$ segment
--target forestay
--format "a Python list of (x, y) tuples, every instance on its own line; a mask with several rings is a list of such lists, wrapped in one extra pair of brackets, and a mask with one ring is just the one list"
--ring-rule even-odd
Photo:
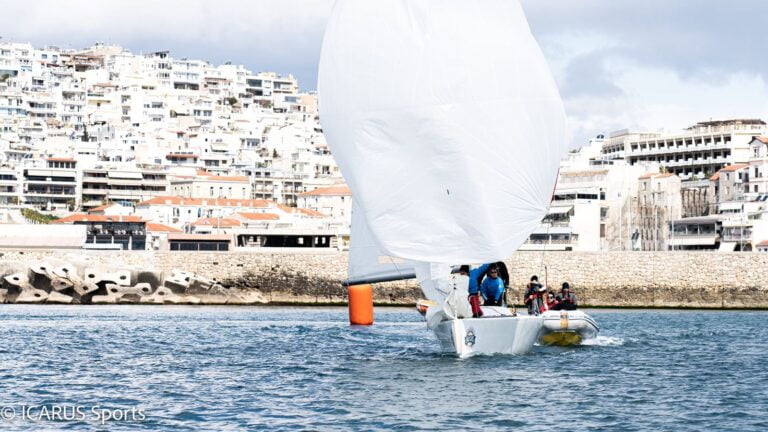
[(373, 2), (354, 0), (337, 0), (323, 42), (319, 81), (321, 119), (327, 139), (370, 229), (370, 235), (383, 254), (409, 260), (448, 264), (495, 261), (514, 253), (546, 214), (560, 159), (565, 150), (563, 108), (553, 78), (532, 35), (520, 4), (514, 0), (486, 0), (480, 3), (463, 0), (396, 0)]

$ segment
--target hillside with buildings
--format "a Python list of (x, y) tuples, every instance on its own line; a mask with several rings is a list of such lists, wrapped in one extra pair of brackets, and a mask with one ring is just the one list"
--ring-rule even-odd
[[(0, 222), (0, 247), (20, 247), (35, 240), (18, 240), (19, 224), (36, 224), (27, 230), (55, 232), (39, 241), (63, 248), (153, 250), (248, 250), (266, 248), (323, 248), (344, 250), (348, 247), (352, 197), (324, 140), (315, 93), (302, 92), (296, 79), (270, 72), (253, 72), (238, 64), (213, 65), (200, 59), (174, 58), (169, 52), (134, 54), (118, 46), (98, 44), (83, 50), (39, 49), (24, 43), (0, 43)], [(531, 251), (768, 250), (768, 220), (763, 220), (768, 194), (768, 132), (762, 120), (705, 121), (675, 133), (624, 130), (596, 137), (586, 146), (565, 156), (549, 213), (521, 249)]]
[(549, 214), (521, 250), (602, 251), (654, 251), (677, 250), (744, 251), (768, 251), (768, 190), (767, 181), (768, 142), (766, 122), (755, 119), (700, 122), (679, 133), (649, 133), (624, 130), (596, 137), (586, 146), (569, 154), (562, 162), (558, 181)]
[(350, 194), (327, 147), (319, 122), (316, 94), (301, 92), (295, 78), (268, 72), (255, 73), (238, 64), (213, 65), (205, 61), (172, 57), (168, 51), (136, 55), (118, 46), (98, 44), (84, 50), (40, 49), (24, 43), (1, 43), (0, 50), (0, 220), (6, 223), (39, 222), (28, 217), (30, 213), (60, 217), (55, 223), (86, 226), (86, 248), (144, 248), (213, 249), (268, 246), (342, 247), (348, 241)]

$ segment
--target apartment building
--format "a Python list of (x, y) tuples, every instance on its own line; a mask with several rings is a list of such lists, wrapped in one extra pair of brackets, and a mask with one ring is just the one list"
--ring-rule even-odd
[(682, 217), (682, 210), (681, 179), (676, 175), (669, 173), (649, 173), (639, 177), (637, 199), (634, 204), (633, 235), (633, 249), (644, 251), (663, 251), (668, 249), (668, 240), (670, 236), (670, 226), (668, 222)]
[(683, 180), (704, 179), (709, 177), (725, 166), (736, 163), (744, 163), (749, 161), (749, 145), (755, 135), (763, 135), (766, 130), (766, 123), (758, 119), (738, 119), (732, 120), (699, 122), (680, 133), (642, 133), (625, 130), (612, 133), (603, 148), (603, 153), (607, 159), (624, 159), (631, 165), (652, 163), (657, 164), (667, 172), (677, 175)]
[(347, 185), (342, 184), (322, 187), (299, 194), (297, 203), (299, 207), (309, 209), (338, 220), (346, 220), (351, 221), (352, 201), (352, 196), (351, 191)]
[(188, 177), (184, 176), (177, 176), (171, 179), (171, 191), (173, 195), (188, 198), (217, 198), (240, 199), (251, 199), (252, 193), (250, 178), (246, 176), (222, 176), (206, 174), (200, 174)]
[(128, 207), (156, 196), (169, 194), (170, 184), (167, 172), (159, 168), (143, 168), (127, 165), (98, 165), (92, 168), (82, 170), (82, 197), (81, 201), (84, 208), (90, 208), (100, 206), (109, 203), (119, 203)]
[(0, 205), (5, 206), (15, 206), (21, 203), (21, 197), (20, 188), (21, 184), (18, 171), (10, 168), (0, 168)]
[(749, 145), (749, 151), (750, 155), (749, 162), (749, 171), (748, 175), (750, 192), (755, 193), (764, 194), (768, 193), (768, 136), (755, 136)]
[(68, 158), (51, 157), (46, 160), (46, 166), (41, 168), (31, 167), (22, 169), (22, 204), (39, 210), (57, 212), (69, 212), (80, 206), (80, 175), (76, 167), (77, 163), (74, 159)]

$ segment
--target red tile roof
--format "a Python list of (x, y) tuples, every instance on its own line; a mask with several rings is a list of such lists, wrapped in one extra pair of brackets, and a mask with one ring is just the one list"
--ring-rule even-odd
[(729, 172), (737, 171), (741, 169), (748, 168), (750, 164), (732, 164), (721, 169), (720, 171), (724, 171)]
[(159, 232), (176, 233), (180, 233), (183, 231), (176, 228), (161, 224), (152, 222), (146, 222), (146, 230), (152, 232)]
[(189, 198), (174, 196), (157, 196), (136, 205), (138, 206), (165, 205), (182, 206), (196, 206), (219, 207), (234, 207), (257, 208), (268, 208), (272, 207), (273, 203), (267, 200), (239, 199), (228, 199), (224, 198), (220, 199), (212, 198)]
[(754, 138), (761, 142), (765, 144), (768, 144), (768, 136), (758, 136)]
[(663, 173), (657, 172), (655, 173), (647, 173), (639, 177), (640, 180), (647, 179), (655, 179), (666, 178), (675, 176), (675, 174), (669, 173)]
[(62, 157), (51, 157), (47, 158), (47, 161), (60, 162), (76, 162), (76, 160), (72, 158)]
[(709, 178), (710, 181), (715, 181), (719, 180), (720, 172), (721, 171), (718, 171)]
[(335, 186), (324, 187), (302, 193), (298, 196), (351, 196), (351, 191), (347, 185), (333, 185)]
[(166, 158), (170, 158), (173, 157), (183, 159), (198, 159), (199, 157), (198, 155), (190, 154), (180, 154), (170, 153), (166, 155)]
[(322, 213), (311, 209), (303, 208), (298, 208), (297, 210), (301, 213), (307, 216), (320, 218), (322, 217), (326, 217), (328, 216)]
[(103, 211), (111, 207), (116, 204), (107, 204), (97, 207), (93, 208), (89, 210), (88, 209), (88, 213), (93, 213)]
[(237, 219), (229, 218), (201, 218), (191, 224), (194, 226), (211, 226), (225, 228), (239, 227), (242, 224)]
[(144, 222), (141, 217), (132, 215), (128, 216), (111, 216), (103, 215), (81, 214), (76, 213), (57, 220), (53, 223), (63, 223), (86, 222)]
[(236, 213), (241, 217), (250, 221), (259, 221), (278, 220), (280, 219), (279, 215), (272, 213)]

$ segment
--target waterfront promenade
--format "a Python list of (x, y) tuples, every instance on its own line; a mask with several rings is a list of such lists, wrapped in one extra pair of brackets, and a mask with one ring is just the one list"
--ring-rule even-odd
[[(168, 287), (168, 299), (156, 294), (150, 301), (128, 296), (120, 302), (166, 303), (170, 302), (212, 304), (346, 304), (346, 289), (341, 285), (346, 276), (348, 253), (331, 251), (222, 253), (152, 252), (115, 252), (35, 250), (0, 252), (0, 271), (3, 277), (26, 272), (42, 263), (52, 268), (68, 267), (75, 270), (85, 279), (93, 270), (106, 275), (122, 272), (131, 276), (123, 282), (114, 282), (129, 287), (142, 283), (148, 284), (155, 295), (159, 287)], [(510, 302), (520, 302), (525, 284), (534, 273), (555, 289), (565, 280), (573, 285), (583, 306), (616, 307), (747, 308), (768, 308), (768, 254), (754, 253), (646, 252), (583, 253), (579, 252), (518, 252), (507, 260), (511, 279)], [(421, 295), (415, 280), (376, 284), (374, 302), (383, 305), (412, 305)], [(4, 279), (3, 288), (8, 289), (8, 281)], [(106, 293), (90, 292), (91, 296)]]

